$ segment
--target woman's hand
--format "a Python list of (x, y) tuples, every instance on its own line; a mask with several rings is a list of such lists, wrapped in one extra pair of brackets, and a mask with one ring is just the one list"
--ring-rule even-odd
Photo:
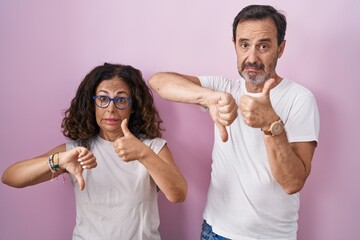
[(97, 165), (96, 159), (92, 152), (86, 148), (82, 147), (77, 147), (68, 151), (59, 153), (59, 161), (60, 169), (64, 170), (73, 175), (74, 175), (77, 180), (79, 184), (80, 189), (83, 190), (85, 186), (85, 182), (82, 173), (84, 169), (91, 169), (96, 167)]
[(116, 153), (123, 161), (127, 162), (135, 160), (139, 160), (146, 154), (146, 150), (150, 150), (151, 149), (144, 144), (130, 132), (127, 126), (127, 119), (126, 119), (122, 121), (121, 126), (124, 136), (116, 139), (113, 144)]

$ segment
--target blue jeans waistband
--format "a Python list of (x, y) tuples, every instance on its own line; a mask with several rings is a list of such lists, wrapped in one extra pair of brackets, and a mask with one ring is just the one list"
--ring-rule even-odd
[(212, 226), (210, 225), (204, 220), (202, 225), (202, 229), (201, 236), (200, 240), (231, 240), (229, 239), (224, 237), (217, 234), (212, 231)]

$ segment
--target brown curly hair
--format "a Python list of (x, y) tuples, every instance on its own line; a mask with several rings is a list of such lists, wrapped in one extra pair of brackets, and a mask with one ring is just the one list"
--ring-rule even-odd
[(99, 134), (100, 129), (96, 121), (95, 112), (95, 106), (93, 98), (97, 87), (102, 81), (112, 79), (117, 77), (125, 82), (129, 87), (132, 93), (132, 112), (128, 124), (129, 130), (138, 138), (142, 137), (151, 138), (161, 137), (161, 131), (164, 131), (160, 125), (162, 121), (155, 107), (152, 93), (143, 79), (141, 71), (129, 65), (112, 64), (106, 63), (105, 64), (94, 68), (84, 79), (80, 84), (77, 90), (76, 96), (72, 99), (70, 108), (65, 111), (65, 116), (61, 125), (64, 136), (72, 140), (76, 141), (83, 147), (90, 148), (93, 137)]

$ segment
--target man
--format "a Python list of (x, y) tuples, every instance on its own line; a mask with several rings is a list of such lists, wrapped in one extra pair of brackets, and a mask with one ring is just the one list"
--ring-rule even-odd
[(311, 163), (318, 139), (319, 131), (319, 114), (315, 98), (310, 91), (288, 79), (280, 77), (275, 70), (278, 58), (282, 56), (285, 46), (286, 17), (271, 6), (252, 5), (242, 9), (233, 21), (233, 41), (237, 56), (237, 66), (241, 79), (236, 81), (216, 76), (197, 77), (172, 73), (156, 73), (150, 78), (149, 83), (153, 90), (163, 98), (172, 101), (198, 104), (207, 108), (219, 131), (215, 131), (212, 170), (207, 202), (204, 212), (202, 239), (229, 239), (248, 240), (253, 239), (292, 240), (296, 238), (299, 203), (299, 192), (303, 187), (311, 169)]

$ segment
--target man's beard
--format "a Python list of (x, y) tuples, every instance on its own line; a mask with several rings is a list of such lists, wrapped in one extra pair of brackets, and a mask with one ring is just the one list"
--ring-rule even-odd
[[(275, 72), (275, 70), (277, 63), (278, 56), (276, 55), (273, 60), (273, 61), (268, 67), (269, 72), (266, 72), (265, 65), (261, 63), (255, 62), (256, 63), (252, 63), (246, 62), (248, 63), (243, 63), (241, 67), (241, 71), (239, 71), (240, 76), (244, 78), (246, 82), (253, 86), (258, 86), (263, 84), (272, 77)], [(257, 74), (253, 76), (248, 76), (250, 75), (246, 74), (244, 70), (247, 67), (252, 67), (257, 69), (255, 70), (262, 70), (265, 72), (262, 74)]]
[(251, 84), (253, 86), (257, 86), (262, 85), (266, 81), (271, 78), (271, 73), (256, 74), (257, 75), (250, 76), (246, 73), (245, 73), (244, 69), (247, 67), (253, 67), (257, 69), (255, 70), (265, 70), (265, 66), (263, 64), (259, 63), (244, 63), (241, 68), (242, 70), (243, 71), (239, 71), (240, 76), (244, 78), (245, 79), (247, 83)]

